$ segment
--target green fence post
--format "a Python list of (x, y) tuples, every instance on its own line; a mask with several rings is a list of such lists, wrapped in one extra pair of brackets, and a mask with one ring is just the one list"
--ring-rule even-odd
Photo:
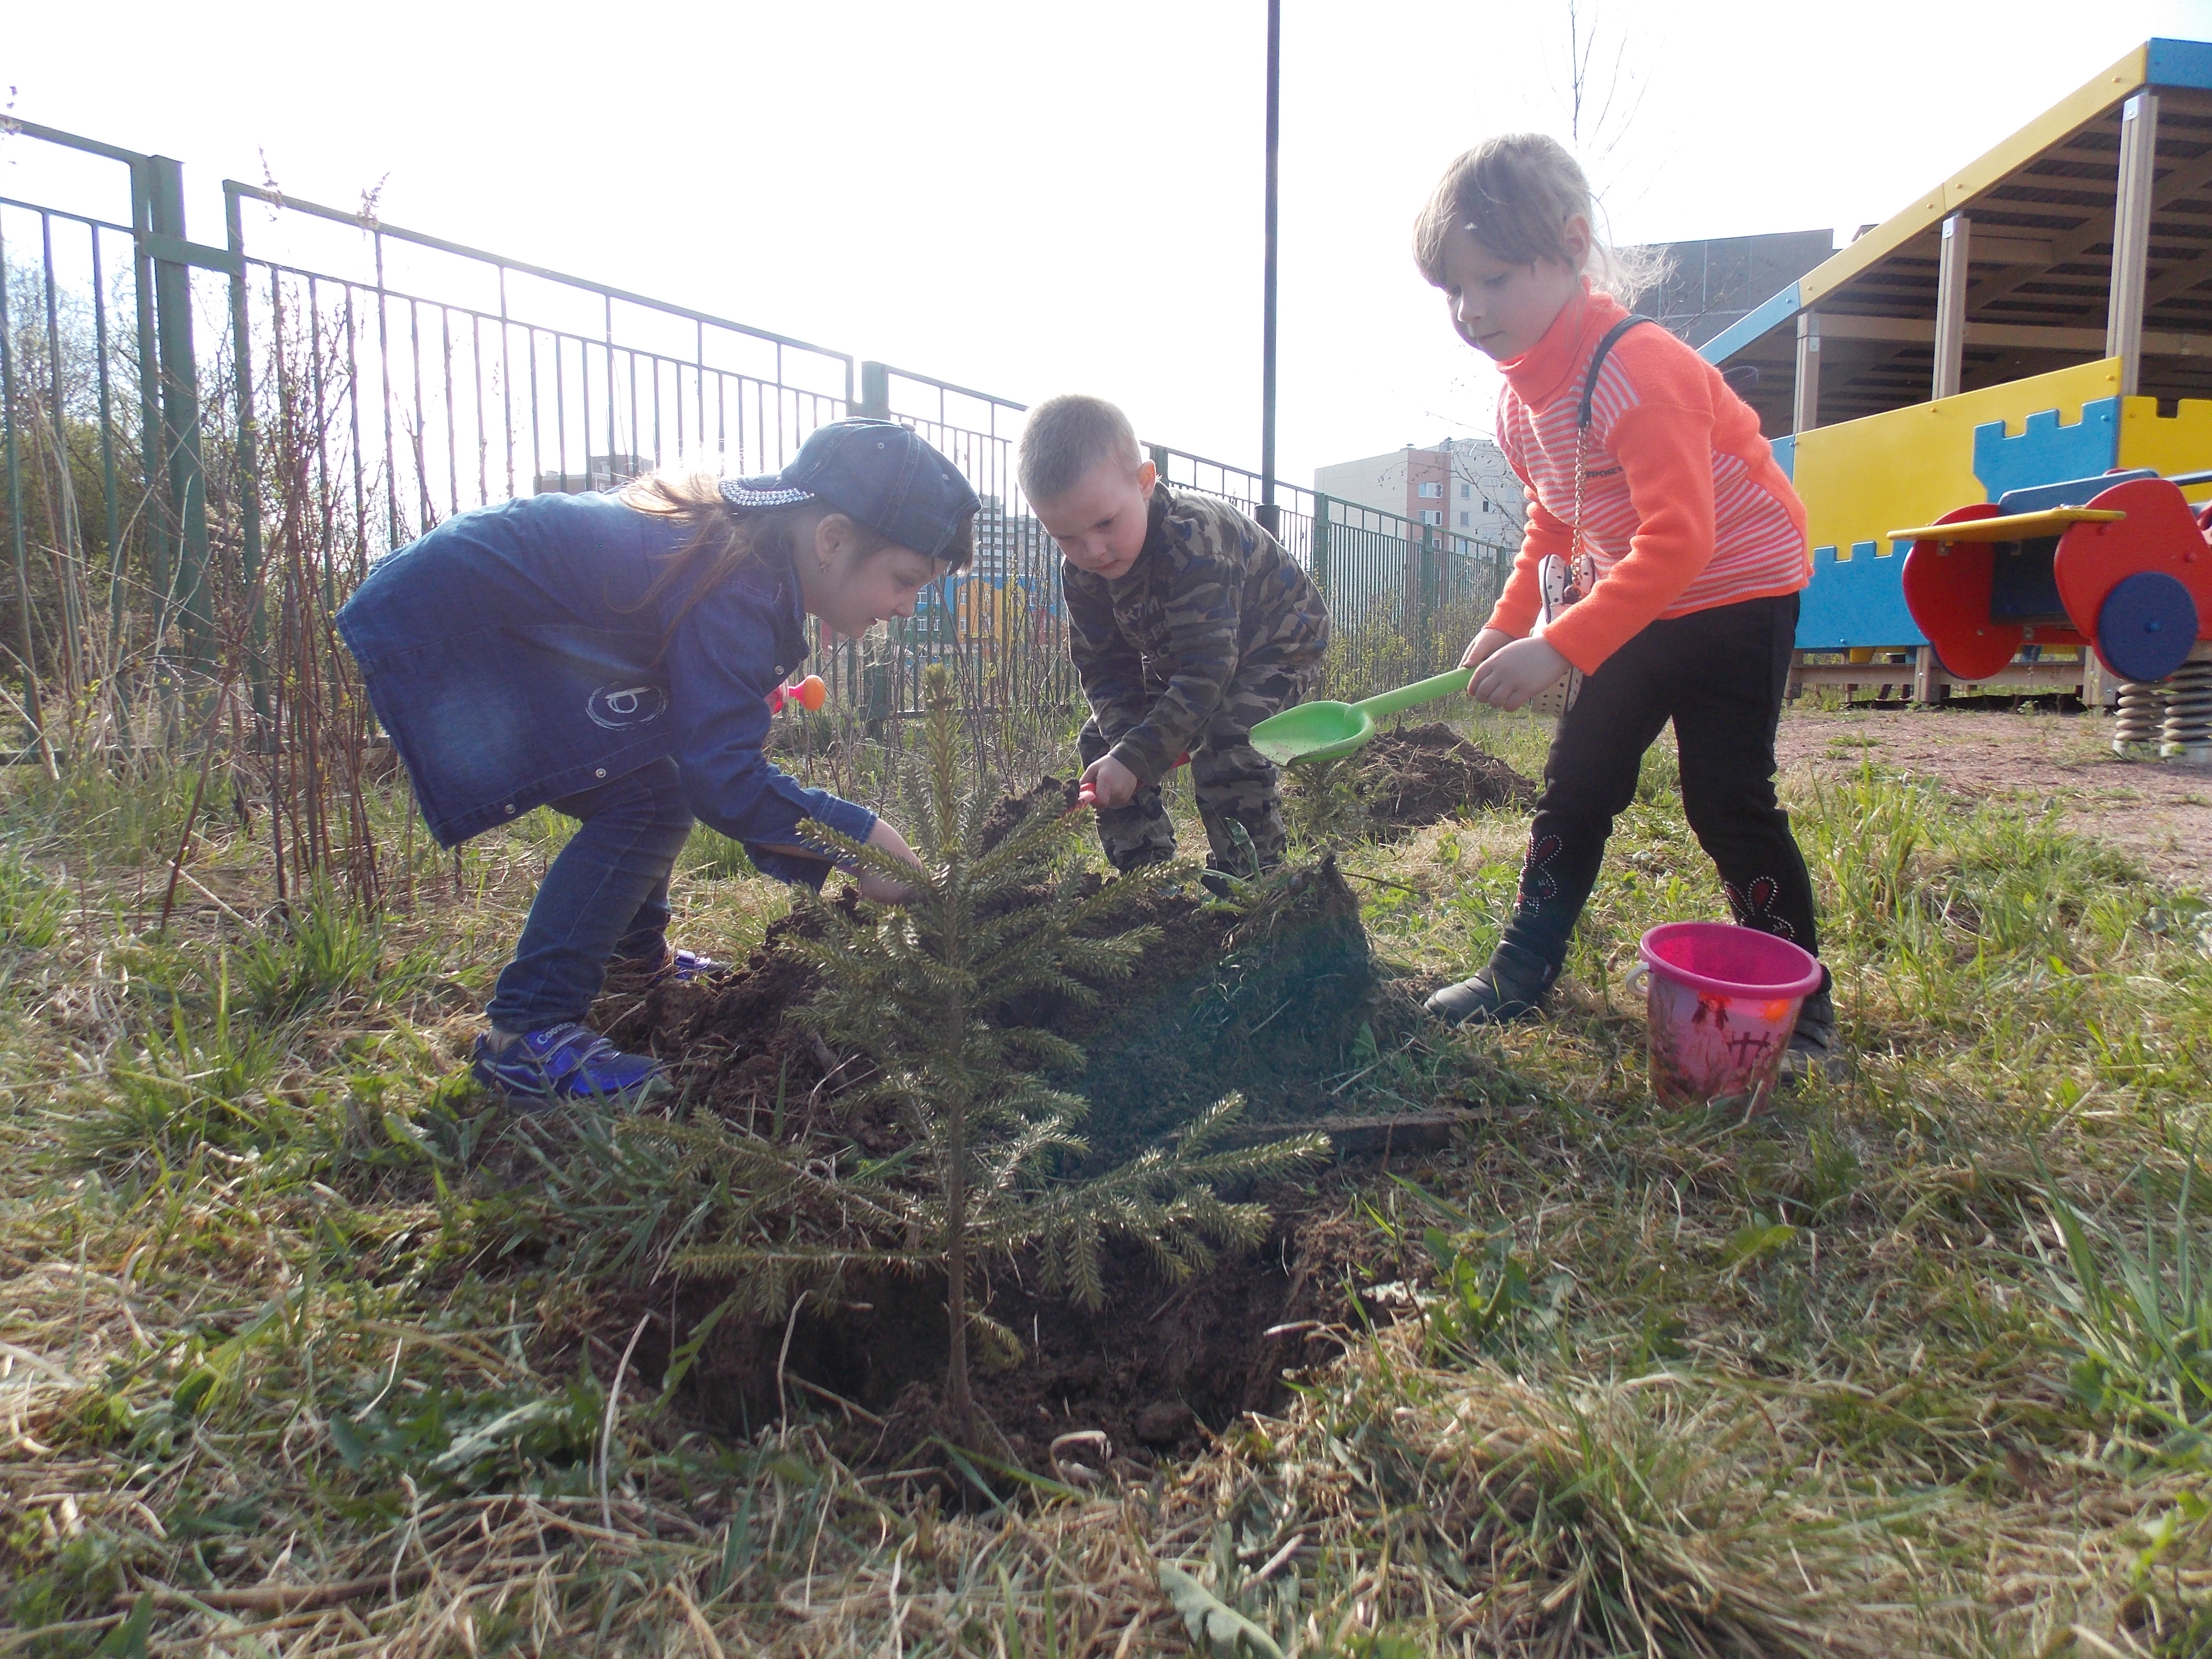
[(1427, 673), (1431, 654), (1438, 537), (1434, 527), (1424, 522), (1421, 531), (1418, 591), (1414, 597), (1417, 616), (1416, 652), (1417, 672)]
[(1329, 564), (1330, 497), (1316, 493), (1314, 499), (1311, 563), (1311, 575), (1316, 587), (1326, 603), (1329, 594)]
[(237, 427), (237, 490), (241, 521), (240, 598), (247, 607), (252, 703), (258, 713), (267, 714), (267, 702), (264, 653), (265, 642), (265, 609), (255, 590), (262, 558), (261, 513), (248, 291), (244, 258), (240, 196), (225, 181), (226, 227), (228, 247), (239, 263), (229, 278)]
[(51, 771), (52, 764), (44, 731), (40, 690), (37, 674), (32, 597), (29, 592), (21, 472), (15, 423), (16, 393), (13, 360), (13, 323), (7, 306), (7, 270), (3, 250), (0, 250), (0, 424), (4, 424), (5, 469), (11, 550), (19, 603), (21, 651), (19, 665), (31, 748), (42, 753)]
[(860, 416), (884, 420), (890, 419), (889, 395), (889, 369), (885, 364), (864, 361), (860, 366), (860, 394), (859, 405), (854, 413)]
[[(156, 253), (154, 258), (155, 307), (161, 364), (161, 431), (178, 547), (175, 583), (191, 661), (203, 668), (213, 661), (214, 632), (206, 567), (209, 544), (197, 373), (192, 330), (189, 265)], [(148, 157), (150, 231), (156, 238), (187, 241), (180, 163), (170, 157)]]

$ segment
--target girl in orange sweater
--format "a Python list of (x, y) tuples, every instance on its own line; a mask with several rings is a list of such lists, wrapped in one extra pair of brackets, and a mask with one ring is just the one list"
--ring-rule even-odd
[[(1571, 696), (1548, 756), (1514, 915), (1486, 967), (1430, 998), (1428, 1011), (1455, 1023), (1514, 1020), (1536, 1012), (1563, 963), (1573, 924), (1594, 885), (1613, 817), (1632, 800), (1643, 753), (1673, 719), (1687, 820), (1720, 871), (1736, 920), (1817, 951), (1814, 899), (1805, 865), (1774, 792), (1774, 739), (1808, 566), (1804, 510), (1760, 434), (1757, 416), (1688, 345), (1647, 319), (1635, 319), (1585, 273), (1606, 268), (1584, 174), (1561, 145), (1539, 134), (1497, 137), (1454, 161), (1417, 225), (1416, 257), (1424, 276), (1445, 292), (1455, 331), (1504, 369), (1497, 439), (1528, 496), (1525, 540), (1504, 592), (1462, 661), (1476, 670), (1468, 695), (1500, 708), (1517, 709), (1566, 679)], [(1786, 1070), (1793, 1076), (1830, 1061), (1833, 1010), (1826, 980), (1801, 1014)]]

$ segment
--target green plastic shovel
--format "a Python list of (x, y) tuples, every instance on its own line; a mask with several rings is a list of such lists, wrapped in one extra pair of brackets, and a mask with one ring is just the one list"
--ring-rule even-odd
[(1324, 701), (1304, 703), (1266, 720), (1251, 729), (1250, 741), (1261, 755), (1278, 765), (1334, 759), (1356, 751), (1375, 734), (1376, 720), (1419, 704), (1465, 691), (1474, 671), (1462, 667), (1353, 703)]

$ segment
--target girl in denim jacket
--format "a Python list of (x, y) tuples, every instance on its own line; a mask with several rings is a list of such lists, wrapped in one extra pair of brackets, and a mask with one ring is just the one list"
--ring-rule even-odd
[[(901, 425), (853, 419), (819, 428), (780, 474), (732, 482), (656, 474), (611, 495), (535, 495), (456, 516), (377, 565), (339, 614), (337, 625), (362, 668), (372, 704), (408, 771), (432, 836), (448, 848), (544, 805), (582, 822), (541, 883), (514, 957), (500, 975), (474, 1054), (473, 1075), (495, 1093), (523, 1104), (635, 1093), (657, 1080), (657, 1062), (623, 1053), (581, 1024), (612, 960), (661, 977), (688, 978), (714, 965), (667, 945), (669, 877), (696, 817), (742, 843), (763, 873), (818, 887), (836, 860), (812, 824), (914, 860), (902, 835), (865, 807), (794, 781), (764, 757), (771, 693), (804, 661), (805, 617), (847, 635), (912, 613), (921, 588), (969, 562), (977, 497), (947, 459)], [(862, 896), (896, 901), (902, 890), (865, 872)]]

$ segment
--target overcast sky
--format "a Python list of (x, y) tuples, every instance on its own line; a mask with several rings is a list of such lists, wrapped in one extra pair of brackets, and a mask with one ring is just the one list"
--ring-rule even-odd
[[(185, 161), (196, 239), (221, 241), (220, 179), (272, 177), (293, 195), (349, 208), (381, 179), (384, 219), (1024, 400), (1081, 388), (1122, 401), (1148, 438), (1246, 465), (1259, 458), (1263, 0), (719, 3), (580, 8), (393, 0), (369, 8), (115, 3), (12, 8), (0, 51), (15, 115)], [(1902, 0), (1789, 8), (1762, 0), (1610, 4), (1581, 9), (1596, 28), (1593, 98), (1613, 94), (1612, 118), (1583, 144), (1617, 240), (1634, 241), (1856, 225), (1884, 218), (2151, 34), (2212, 39), (2212, 0), (2103, 0), (2099, 5)], [(1284, 3), (1280, 475), (1309, 484), (1314, 466), (1489, 427), (1495, 374), (1455, 337), (1407, 254), (1410, 221), (1449, 159), (1490, 132), (1569, 129), (1566, 0)], [(0, 144), (0, 193), (40, 199), (94, 183), (19, 140)]]

